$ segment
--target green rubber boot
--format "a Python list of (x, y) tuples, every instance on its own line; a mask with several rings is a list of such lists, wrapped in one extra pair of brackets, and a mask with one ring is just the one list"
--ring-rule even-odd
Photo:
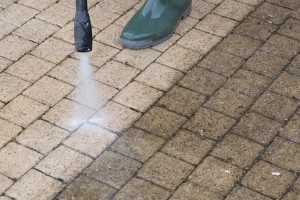
[(190, 14), (191, 8), (191, 0), (147, 0), (144, 4), (140, 9), (130, 20), (127, 24), (122, 32), (119, 40), (122, 45), (129, 48), (135, 49), (139, 49), (151, 47), (163, 42), (171, 37), (180, 20), (186, 18)]

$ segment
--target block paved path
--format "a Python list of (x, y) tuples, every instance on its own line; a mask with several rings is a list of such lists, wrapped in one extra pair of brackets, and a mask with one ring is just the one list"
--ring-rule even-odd
[[(75, 0), (1, 0), (0, 8), (0, 200), (40, 200), (57, 199), (72, 200), (113, 199), (132, 200), (136, 199), (173, 200), (181, 199), (210, 200), (269, 200), (273, 199), (300, 200), (300, 4), (300, 0), (193, 0), (193, 10), (189, 17), (180, 23), (171, 39), (153, 48), (137, 51), (122, 48), (117, 40), (124, 25), (144, 2), (139, 0), (88, 0), (93, 27), (94, 50), (89, 54), (94, 75), (77, 80), (76, 75), (79, 55), (74, 52), (73, 24)], [(96, 86), (98, 101), (94, 106), (75, 98), (86, 79), (92, 80)], [(78, 117), (87, 123), (70, 123), (72, 112), (77, 113)], [(105, 115), (106, 121), (92, 121)]]

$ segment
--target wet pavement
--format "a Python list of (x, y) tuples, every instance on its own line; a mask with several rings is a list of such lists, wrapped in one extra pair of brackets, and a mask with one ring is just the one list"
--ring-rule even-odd
[[(171, 39), (155, 47), (138, 51), (125, 49), (118, 43), (118, 37), (123, 27), (144, 1), (136, 0), (89, 0), (89, 10), (93, 26), (94, 44), (93, 51), (89, 53), (93, 74), (89, 79), (94, 80), (99, 101), (94, 107), (73, 97), (83, 83), (76, 76), (79, 54), (74, 51), (73, 30), (73, 20), (75, 12), (75, 0), (5, 0), (0, 2), (0, 200), (59, 199), (69, 200), (116, 199), (128, 200), (149, 199), (242, 200), (268, 200), (273, 199), (300, 200), (300, 0), (193, 0), (193, 10), (189, 17), (180, 23)], [(75, 111), (81, 120), (71, 123), (70, 119)], [(104, 116), (106, 120), (97, 120)]]

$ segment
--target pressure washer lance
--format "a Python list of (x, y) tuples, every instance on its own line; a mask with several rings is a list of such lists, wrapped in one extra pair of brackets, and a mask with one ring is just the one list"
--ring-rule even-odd
[(77, 52), (90, 52), (92, 49), (92, 32), (91, 23), (88, 11), (87, 0), (76, 0), (76, 10), (74, 27), (74, 31), (75, 47)]

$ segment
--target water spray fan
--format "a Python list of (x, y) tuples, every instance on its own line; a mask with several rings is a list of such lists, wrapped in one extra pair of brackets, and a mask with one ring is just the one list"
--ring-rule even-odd
[(87, 0), (76, 0), (76, 11), (74, 27), (74, 31), (75, 47), (77, 52), (90, 52), (92, 49), (92, 32), (91, 23), (88, 11)]

